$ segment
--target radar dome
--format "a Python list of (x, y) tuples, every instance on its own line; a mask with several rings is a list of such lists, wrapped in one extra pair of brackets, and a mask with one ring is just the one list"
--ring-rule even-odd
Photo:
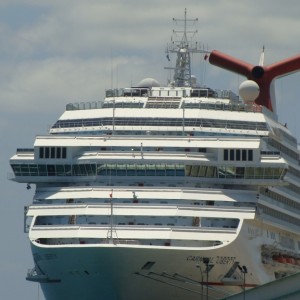
[(253, 102), (258, 96), (260, 92), (260, 89), (257, 83), (251, 80), (247, 80), (243, 82), (242, 82), (239, 88), (239, 93), (245, 102)]
[(160, 86), (159, 82), (155, 79), (151, 78), (146, 78), (142, 80), (141, 80), (139, 84), (138, 83), (138, 87), (150, 88), (153, 87), (158, 87)]

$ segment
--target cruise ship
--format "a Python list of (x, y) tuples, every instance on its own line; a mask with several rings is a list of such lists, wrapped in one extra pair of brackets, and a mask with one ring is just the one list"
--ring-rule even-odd
[[(300, 271), (300, 163), (297, 141), (285, 124), (281, 124), (278, 120), (273, 86), (276, 78), (300, 70), (300, 55), (265, 66), (262, 52), (257, 66), (215, 50), (206, 51), (192, 37), (186, 12), (180, 21), (183, 28), (179, 40), (173, 39), (166, 49), (166, 58), (175, 57), (172, 79), (163, 86), (154, 78), (146, 78), (126, 88), (106, 90), (104, 99), (98, 102), (67, 103), (65, 111), (51, 128), (48, 135), (37, 136), (32, 149), (20, 148), (9, 161), (13, 172), (11, 179), (30, 188), (35, 185), (36, 189), (32, 203), (24, 208), (24, 231), (28, 234), (34, 262), (27, 274), (27, 280), (39, 283), (47, 300), (153, 300), (220, 299), (275, 280)], [(246, 80), (240, 84), (239, 93), (200, 85), (192, 74), (192, 56), (201, 56), (209, 68), (222, 68), (244, 76)]]

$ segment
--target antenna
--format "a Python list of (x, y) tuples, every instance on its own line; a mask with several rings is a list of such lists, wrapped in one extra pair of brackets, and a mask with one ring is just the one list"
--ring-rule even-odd
[(169, 53), (174, 53), (177, 55), (176, 64), (175, 68), (164, 68), (167, 69), (174, 69), (174, 76), (173, 78), (174, 82), (174, 86), (181, 87), (190, 86), (192, 85), (191, 74), (191, 53), (207, 53), (207, 51), (202, 50), (198, 47), (198, 43), (192, 41), (193, 37), (197, 34), (197, 30), (190, 31), (186, 30), (189, 25), (193, 26), (197, 23), (198, 19), (187, 19), (187, 10), (185, 9), (184, 15), (184, 19), (177, 19), (173, 18), (174, 23), (178, 24), (183, 22), (183, 30), (173, 30), (173, 34), (175, 38), (181, 33), (181, 40), (176, 40), (171, 38), (171, 44), (168, 45), (166, 50), (167, 56), (168, 61), (169, 59)]
[(263, 46), (260, 58), (259, 62), (259, 66), (263, 66), (264, 62), (264, 56), (265, 46)]

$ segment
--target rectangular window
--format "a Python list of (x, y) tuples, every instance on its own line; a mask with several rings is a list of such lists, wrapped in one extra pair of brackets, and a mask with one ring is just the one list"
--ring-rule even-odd
[(79, 164), (79, 168), (80, 172), (79, 170), (81, 176), (87, 176), (87, 174), (86, 165), (84, 164)]
[(49, 151), (50, 151), (49, 147), (45, 147), (45, 157), (43, 158), (49, 158), (50, 154)]
[(152, 166), (152, 164), (148, 164), (147, 166), (146, 164), (146, 176), (155, 176), (155, 167), (154, 163)]
[(224, 149), (224, 161), (228, 161), (228, 149)]
[(58, 147), (56, 149), (56, 158), (59, 158), (57, 159), (61, 158), (61, 149), (62, 148)]
[(55, 158), (55, 147), (51, 147), (51, 157), (52, 159)]
[(248, 150), (244, 149), (242, 151), (242, 161), (246, 161), (247, 159), (247, 151)]
[(269, 179), (273, 178), (273, 168), (265, 168), (264, 171), (264, 178)]
[(244, 178), (245, 168), (243, 167), (238, 167), (237, 166), (236, 171), (237, 178)]
[(55, 176), (56, 174), (55, 169), (55, 165), (47, 165), (47, 170), (48, 176)]
[(166, 175), (165, 166), (164, 164), (159, 164), (157, 165), (156, 166), (156, 176), (164, 176)]
[(73, 165), (72, 168), (72, 172), (74, 176), (79, 176), (80, 174), (80, 170), (79, 165)]
[(133, 163), (133, 166), (132, 164), (128, 164), (127, 167), (127, 176), (136, 176), (136, 167)]
[(44, 158), (44, 147), (40, 147), (39, 150), (39, 158)]
[(21, 164), (21, 175), (23, 176), (27, 176), (31, 175), (29, 173), (29, 168), (28, 164)]
[(31, 165), (29, 165), (30, 176), (38, 176), (38, 166), (35, 164)]
[(38, 165), (38, 168), (39, 176), (47, 176), (47, 170), (46, 165)]
[(62, 158), (65, 159), (66, 157), (66, 147), (62, 147)]
[(253, 161), (253, 151), (254, 150), (250, 149), (248, 151), (248, 161)]
[(21, 174), (21, 170), (20, 165), (11, 165), (12, 168), (16, 176), (20, 176)]
[(140, 165), (136, 165), (137, 172), (136, 175), (139, 176), (145, 176), (145, 165), (141, 164)]
[(88, 175), (90, 175), (95, 176), (96, 174), (96, 164), (90, 164), (89, 167), (88, 171)]
[(236, 167), (232, 166), (227, 166), (226, 169), (226, 178), (235, 178), (236, 176)]
[(64, 176), (65, 175), (64, 166), (65, 165), (56, 165), (56, 172), (57, 176)]
[(116, 176), (116, 164), (107, 164), (107, 168), (108, 176)]
[(241, 160), (241, 151), (242, 150), (238, 149), (236, 151), (236, 160), (239, 161)]
[(233, 161), (235, 158), (234, 151), (235, 153), (234, 149), (230, 149), (230, 161)]
[(184, 169), (184, 165), (178, 165), (174, 166), (176, 167), (175, 173), (176, 171), (176, 176), (184, 176), (184, 172), (185, 174)]
[(207, 167), (206, 177), (216, 177), (216, 167), (210, 166)]
[(198, 177), (205, 177), (206, 176), (207, 168), (209, 167), (205, 166), (200, 166), (199, 168)]
[(255, 169), (255, 178), (258, 179), (263, 178), (264, 172), (264, 168), (258, 167), (256, 168)]
[(65, 171), (65, 175), (67, 176), (71, 176), (72, 174), (72, 172), (71, 165), (64, 165)]
[(190, 176), (195, 177), (197, 177), (198, 176), (199, 166), (194, 165), (193, 167), (192, 165), (192, 168)]
[(126, 164), (117, 164), (116, 175), (119, 176), (126, 176)]
[(175, 166), (173, 165), (166, 165), (166, 176), (175, 176)]
[(254, 168), (252, 167), (249, 167), (245, 168), (245, 178), (254, 178)]

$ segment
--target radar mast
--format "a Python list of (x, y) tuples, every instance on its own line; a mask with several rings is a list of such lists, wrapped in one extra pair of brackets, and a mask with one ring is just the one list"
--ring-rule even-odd
[(181, 40), (173, 40), (171, 37), (171, 44), (168, 44), (166, 50), (168, 61), (169, 59), (169, 53), (176, 53), (177, 57), (176, 60), (176, 64), (175, 68), (165, 68), (174, 70), (173, 85), (179, 87), (184, 87), (192, 85), (191, 71), (191, 53), (206, 53), (208, 52), (199, 48), (198, 42), (193, 42), (193, 37), (197, 34), (198, 30), (188, 31), (186, 26), (194, 26), (198, 22), (198, 18), (194, 19), (187, 19), (187, 11), (185, 8), (184, 19), (177, 19), (173, 18), (173, 20), (176, 24), (183, 23), (183, 31), (173, 30), (173, 36), (177, 37), (182, 34)]

